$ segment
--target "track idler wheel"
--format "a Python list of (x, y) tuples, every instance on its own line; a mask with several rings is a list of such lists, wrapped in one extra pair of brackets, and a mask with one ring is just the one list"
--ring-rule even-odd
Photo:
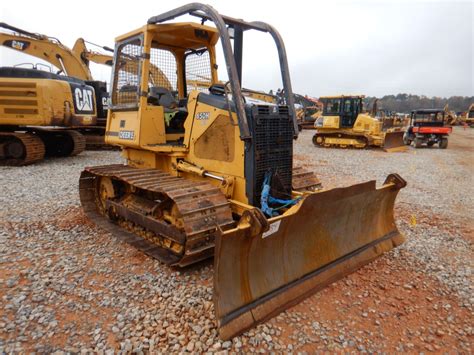
[(6, 132), (4, 133), (0, 133), (0, 165), (18, 166), (35, 163), (44, 159), (45, 149), (43, 142), (37, 135), (29, 133)]
[(324, 142), (324, 137), (319, 135), (315, 134), (312, 139), (313, 144), (318, 147), (319, 147), (323, 146)]
[(20, 140), (13, 139), (11, 140), (5, 144), (5, 155), (14, 159), (21, 159), (26, 153), (26, 148), (22, 143)]
[(109, 177), (100, 177), (100, 179), (98, 179), (98, 192), (97, 197), (99, 204), (98, 202), (98, 207), (102, 210), (102, 214), (105, 215), (106, 209), (106, 203), (107, 199), (111, 199), (115, 197), (115, 190), (112, 181)]

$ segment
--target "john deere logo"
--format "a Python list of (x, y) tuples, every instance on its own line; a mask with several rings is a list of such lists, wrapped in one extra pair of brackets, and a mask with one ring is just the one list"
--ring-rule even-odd
[(76, 88), (75, 91), (75, 99), (78, 111), (93, 111), (93, 93), (91, 90), (84, 88)]

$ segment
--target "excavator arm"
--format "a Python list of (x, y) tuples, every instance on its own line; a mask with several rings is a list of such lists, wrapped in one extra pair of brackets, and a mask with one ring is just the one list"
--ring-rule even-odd
[[(82, 38), (78, 38), (73, 46), (72, 51), (76, 56), (80, 57), (83, 62), (88, 66), (91, 61), (95, 63), (109, 66), (113, 66), (113, 55), (109, 55), (89, 50), (86, 45), (86, 41)], [(113, 53), (113, 49), (106, 46), (98, 46), (105, 50)]]
[(9, 25), (5, 23), (0, 23), (0, 27), (11, 32), (0, 32), (0, 44), (4, 46), (35, 57), (44, 60), (58, 68), (67, 75), (84, 80), (93, 80), (91, 73), (87, 65), (77, 55), (58, 40), (54, 38), (39, 34), (29, 32)]

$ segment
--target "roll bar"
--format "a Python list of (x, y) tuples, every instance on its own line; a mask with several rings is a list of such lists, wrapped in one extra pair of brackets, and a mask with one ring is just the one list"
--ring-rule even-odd
[[(282, 38), (275, 28), (270, 25), (263, 22), (248, 22), (230, 17), (221, 15), (212, 6), (199, 3), (191, 3), (148, 19), (148, 24), (153, 24), (162, 23), (187, 14), (201, 18), (203, 20), (209, 20), (213, 21), (219, 33), (225, 58), (227, 71), (235, 103), (240, 130), (240, 137), (244, 140), (250, 140), (251, 136), (247, 118), (245, 111), (243, 95), (241, 91), (243, 31), (250, 30), (250, 29), (270, 33), (274, 40), (278, 51), (281, 72), (285, 96), (291, 118), (293, 122), (294, 130), (294, 137), (296, 138), (298, 134), (298, 128), (294, 106), (294, 102), (285, 47)], [(235, 52), (232, 48), (227, 26), (234, 29), (234, 44)]]

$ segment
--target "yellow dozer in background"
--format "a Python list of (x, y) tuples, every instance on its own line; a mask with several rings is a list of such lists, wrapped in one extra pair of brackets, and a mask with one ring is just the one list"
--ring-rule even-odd
[(363, 111), (363, 100), (365, 96), (361, 95), (341, 95), (337, 96), (331, 96), (319, 97), (324, 106), (322, 116), (316, 120), (315, 127), (317, 131), (313, 137), (313, 144), (319, 147), (342, 147), (365, 148), (370, 146), (381, 147), (387, 151), (406, 150), (403, 141), (404, 130), (394, 129), (383, 130), (383, 123), (372, 115)]
[[(275, 28), (263, 22), (248, 22), (221, 15), (209, 5), (193, 3), (151, 18), (147, 25), (116, 38), (111, 98), (105, 141), (122, 146), (126, 164), (88, 167), (82, 172), (79, 182), (80, 201), (87, 216), (98, 225), (147, 254), (171, 266), (183, 267), (214, 256), (214, 305), (221, 338), (228, 339), (261, 322), (353, 271), (404, 241), (395, 224), (393, 212), (396, 195), (407, 183), (396, 174), (391, 174), (380, 187), (370, 181), (343, 188), (316, 191), (314, 173), (293, 168), (293, 142), (298, 132), (288, 65), (283, 41)], [(252, 30), (269, 33), (276, 43), (280, 61), (280, 69), (285, 95), (285, 104), (246, 103), (241, 91), (243, 34)], [(222, 46), (231, 94), (218, 81), (215, 45), (219, 39)], [(149, 75), (152, 64), (161, 69), (172, 85), (172, 90), (167, 89)], [(208, 88), (194, 89), (187, 84), (199, 78), (209, 78)], [(183, 15), (198, 16), (198, 22), (168, 22)], [(209, 19), (214, 26), (204, 25)]]

